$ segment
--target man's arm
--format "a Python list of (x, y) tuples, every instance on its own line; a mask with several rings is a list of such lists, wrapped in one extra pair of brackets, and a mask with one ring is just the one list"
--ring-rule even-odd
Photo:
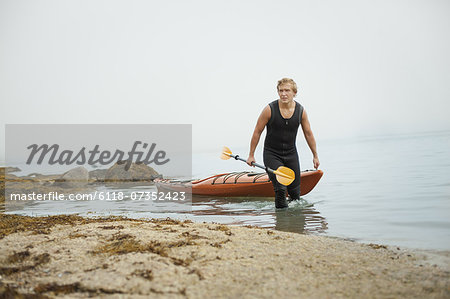
[(303, 110), (302, 118), (302, 122), (301, 123), (303, 132), (308, 145), (313, 155), (313, 160), (314, 168), (316, 169), (318, 168), (320, 164), (317, 151), (315, 138), (314, 137), (307, 114), (305, 110)]
[(270, 119), (271, 115), (271, 110), (269, 105), (267, 105), (263, 110), (259, 117), (256, 125), (251, 139), (249, 157), (248, 155), (247, 164), (253, 167), (252, 163), (255, 162), (254, 153), (259, 142), (260, 137), (266, 125)]

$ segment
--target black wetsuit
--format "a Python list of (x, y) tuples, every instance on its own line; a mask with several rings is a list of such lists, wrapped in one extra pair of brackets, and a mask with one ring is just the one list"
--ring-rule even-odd
[(285, 119), (280, 113), (278, 99), (269, 104), (271, 111), (271, 117), (266, 126), (267, 130), (264, 146), (263, 157), (265, 166), (275, 170), (281, 166), (285, 166), (291, 169), (295, 172), (295, 179), (288, 187), (281, 184), (276, 180), (276, 176), (272, 173), (268, 173), (270, 179), (273, 185), (275, 193), (275, 203), (277, 208), (287, 206), (286, 199), (286, 189), (291, 199), (299, 199), (300, 195), (300, 165), (296, 145), (296, 136), (302, 119), (303, 107), (297, 102), (295, 102), (295, 109), (291, 118)]

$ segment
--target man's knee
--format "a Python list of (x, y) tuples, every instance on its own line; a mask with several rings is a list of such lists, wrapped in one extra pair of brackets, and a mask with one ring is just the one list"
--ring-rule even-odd
[(285, 195), (287, 191), (287, 187), (286, 186), (281, 184), (276, 180), (274, 181), (272, 181), (273, 188), (276, 194), (278, 192), (283, 192)]

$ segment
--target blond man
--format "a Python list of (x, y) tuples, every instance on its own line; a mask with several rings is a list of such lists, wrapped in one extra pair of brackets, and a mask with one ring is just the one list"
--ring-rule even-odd
[(279, 99), (272, 102), (264, 108), (258, 119), (251, 139), (249, 155), (246, 163), (250, 165), (255, 162), (254, 153), (264, 128), (268, 128), (264, 144), (263, 157), (265, 166), (274, 169), (283, 166), (290, 168), (295, 172), (295, 180), (288, 186), (284, 186), (277, 181), (274, 174), (268, 173), (269, 177), (272, 182), (275, 193), (275, 204), (276, 208), (286, 208), (288, 205), (286, 198), (286, 191), (292, 200), (300, 199), (300, 166), (298, 154), (296, 146), (296, 138), (299, 126), (301, 127), (308, 145), (313, 155), (313, 165), (317, 169), (320, 164), (316, 147), (316, 142), (305, 109), (293, 99), (297, 94), (297, 86), (294, 80), (288, 78), (284, 78), (278, 81), (277, 88)]

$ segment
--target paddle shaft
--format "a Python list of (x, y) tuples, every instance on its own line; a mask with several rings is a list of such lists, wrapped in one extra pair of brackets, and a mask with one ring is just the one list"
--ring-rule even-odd
[[(253, 162), (252, 165), (253, 165), (260, 168), (265, 170), (271, 173), (274, 173), (274, 170), (270, 169), (272, 168), (266, 167), (255, 162)], [(234, 158), (234, 159), (242, 161), (246, 163), (247, 161), (244, 159), (239, 157), (239, 155), (232, 155), (231, 153), (230, 157)]]

